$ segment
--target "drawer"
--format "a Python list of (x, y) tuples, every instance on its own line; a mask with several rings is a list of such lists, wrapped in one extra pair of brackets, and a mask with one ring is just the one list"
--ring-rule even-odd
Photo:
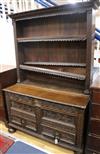
[(25, 119), (25, 118), (13, 115), (13, 117), (12, 115), (9, 122), (16, 125), (17, 126), (19, 126), (25, 129), (25, 128), (29, 129), (33, 131), (37, 131), (36, 123), (33, 121)]
[(14, 110), (26, 113), (35, 114), (35, 108), (36, 110), (35, 106), (31, 106), (27, 104), (28, 105), (24, 104), (18, 102), (12, 101), (8, 102), (11, 104), (9, 106), (10, 110)]
[(41, 120), (41, 125), (50, 127), (54, 129), (56, 129), (63, 132), (67, 132), (66, 131), (70, 133), (74, 133), (75, 135), (76, 131), (76, 127), (75, 126), (76, 122), (75, 124), (76, 118), (76, 117), (70, 115), (66, 115), (50, 111), (48, 111), (44, 110), (43, 112), (43, 116)]
[(92, 116), (91, 114), (92, 118), (95, 118), (100, 119), (100, 105), (94, 104), (93, 103), (92, 110)]
[(28, 108), (28, 106), (40, 106), (41, 102), (40, 100), (39, 102), (39, 100), (32, 97), (27, 96), (13, 93), (9, 92), (5, 92), (6, 100), (7, 102), (11, 102), (12, 104), (11, 105), (18, 108), (20, 107), (20, 104), (23, 104), (24, 109), (25, 107)]
[(30, 120), (36, 122), (36, 117), (34, 113), (32, 113), (21, 110), (15, 108), (11, 108), (11, 111), (9, 115), (12, 117), (12, 116), (16, 116), (20, 118), (24, 117), (25, 119)]
[(69, 124), (70, 123), (65, 123), (51, 119), (45, 119), (47, 118), (43, 119), (42, 120), (41, 125), (43, 126), (47, 126), (62, 132), (66, 132), (75, 134), (76, 131), (74, 126)]
[(100, 120), (91, 120), (90, 127), (90, 132), (93, 134), (99, 135), (100, 137)]
[(36, 125), (36, 117), (34, 113), (32, 113), (21, 110), (15, 108), (11, 108), (11, 111), (9, 115), (9, 122), (15, 124), (16, 124), (24, 128), (27, 128), (31, 130), (36, 131), (37, 126)]
[(75, 135), (70, 133), (67, 133), (67, 131), (65, 132), (61, 132), (57, 130), (50, 127), (44, 126), (42, 126), (42, 129), (41, 134), (48, 139), (50, 139), (53, 143), (57, 144), (62, 143), (62, 142), (66, 144), (67, 143), (74, 145), (75, 143)]
[[(60, 112), (55, 112), (48, 110), (43, 110), (43, 116), (42, 120), (47, 120), (51, 119), (53, 121), (54, 120), (64, 124), (65, 123), (69, 123), (71, 125), (75, 126), (76, 122), (76, 116), (72, 116), (71, 114), (66, 115), (68, 114), (58, 113)], [(66, 112), (67, 112), (67, 111), (66, 110)]]
[(92, 96), (93, 94), (92, 98), (92, 102), (95, 103), (100, 104), (100, 91), (98, 90), (99, 91), (94, 90), (93, 91)]
[(77, 116), (78, 114), (78, 112), (79, 114), (81, 110), (77, 108), (72, 106), (66, 105), (61, 104), (52, 102), (41, 100), (41, 108), (44, 110), (51, 111), (57, 113), (65, 114), (68, 115)]
[(90, 149), (94, 151), (100, 152), (100, 138), (98, 136), (98, 138), (94, 136), (89, 136), (88, 138), (88, 142), (87, 146), (88, 144), (88, 149)]
[(11, 108), (20, 109), (18, 110), (23, 110), (25, 112), (31, 113), (35, 113), (36, 112), (36, 108), (39, 107), (41, 107), (41, 101), (37, 99), (31, 97), (18, 94), (7, 92), (5, 92), (6, 100), (7, 104), (6, 102), (8, 108), (10, 109)]

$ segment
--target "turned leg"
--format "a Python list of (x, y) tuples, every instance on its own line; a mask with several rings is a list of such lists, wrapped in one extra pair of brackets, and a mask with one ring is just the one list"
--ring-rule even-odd
[(16, 132), (16, 129), (11, 127), (9, 127), (8, 130), (9, 133), (13, 133)]

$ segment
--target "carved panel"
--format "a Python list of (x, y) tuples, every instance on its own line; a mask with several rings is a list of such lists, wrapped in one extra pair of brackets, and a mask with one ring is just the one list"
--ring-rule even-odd
[(16, 124), (21, 125), (21, 119), (19, 117), (15, 116), (13, 116), (9, 115), (11, 122)]
[(25, 119), (17, 117), (18, 116), (11, 116), (10, 121), (11, 123), (16, 124), (24, 128), (26, 128), (36, 131), (37, 130), (36, 127), (36, 123), (32, 122), (34, 121), (29, 121)]
[(55, 129), (55, 130), (51, 128), (44, 126), (42, 129), (42, 135), (46, 136), (44, 137), (49, 137), (53, 140), (54, 140), (55, 143), (56, 135), (57, 135), (59, 142), (63, 142), (73, 144), (75, 144), (75, 136), (76, 135), (72, 134), (65, 132), (67, 133), (63, 133)]
[(31, 120), (35, 122), (36, 122), (36, 118), (35, 114), (33, 114), (20, 110), (13, 108), (11, 108), (11, 113), (9, 113), (13, 116), (16, 116), (20, 118), (24, 117), (26, 120)]
[(7, 99), (11, 102), (14, 102), (24, 104), (31, 106), (37, 106), (41, 108), (42, 109), (50, 110), (55, 112), (62, 113), (68, 115), (68, 114), (73, 116), (77, 116), (77, 115), (80, 111), (81, 110), (77, 110), (79, 109), (72, 106), (68, 106), (66, 101), (66, 105), (56, 103), (49, 101), (51, 102), (47, 101), (38, 99), (36, 99), (32, 97), (32, 98), (27, 96), (19, 95), (20, 94), (11, 93), (7, 92), (6, 95)]
[(75, 125), (75, 117), (70, 115), (71, 116), (67, 115), (58, 113), (46, 110), (44, 110), (43, 114), (44, 112), (43, 117), (47, 117), (48, 118), (57, 120), (61, 122), (62, 124), (62, 122), (67, 123), (74, 125)]
[(60, 141), (61, 140), (62, 141), (72, 143), (70, 144), (75, 144), (75, 137), (77, 137), (73, 134), (65, 133), (61, 133)]
[(31, 106), (25, 104), (21, 104), (18, 102), (10, 101), (12, 109), (13, 108), (14, 108), (22, 110), (30, 113), (34, 113), (35, 112), (35, 108)]
[(72, 106), (68, 106), (66, 102), (66, 105), (61, 104), (47, 101), (42, 101), (42, 105), (41, 108), (43, 109), (52, 111), (65, 114), (68, 115), (77, 116), (78, 112), (79, 112), (81, 111), (76, 108)]
[(33, 98), (22, 95), (17, 94), (13, 93), (6, 92), (6, 96), (9, 100), (10, 101), (14, 102), (18, 103), (16, 102), (23, 104), (30, 105), (30, 106), (34, 105), (34, 99)]
[(75, 127), (67, 123), (66, 125), (66, 123), (62, 123), (62, 122), (51, 119), (43, 119), (41, 123), (42, 126), (45, 126), (50, 127), (57, 130), (62, 132), (66, 132), (66, 131), (70, 133), (74, 133), (75, 135), (76, 131)]
[(37, 130), (36, 121), (35, 108), (36, 107), (32, 106), (33, 99), (32, 98), (17, 94), (8, 92), (6, 94), (6, 98), (8, 103), (7, 104), (9, 112), (9, 122), (12, 122), (10, 123), (16, 124), (24, 128), (27, 128), (31, 130), (35, 131)]
[(35, 123), (32, 121), (27, 121), (26, 126), (26, 128), (36, 131), (37, 129), (36, 123)]

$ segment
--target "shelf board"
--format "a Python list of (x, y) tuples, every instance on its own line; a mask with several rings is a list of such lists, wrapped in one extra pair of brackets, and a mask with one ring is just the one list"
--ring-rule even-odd
[(46, 66), (65, 66), (68, 67), (66, 66), (75, 67), (86, 67), (86, 64), (84, 63), (71, 63), (57, 62), (35, 62), (27, 61), (23, 63), (26, 65), (37, 65), (41, 66), (39, 65)]
[(54, 70), (43, 68), (30, 66), (24, 65), (20, 65), (20, 69), (25, 70), (36, 72), (50, 75), (62, 77), (74, 79), (81, 80), (85, 80), (86, 76), (85, 78), (85, 75), (81, 75), (73, 73), (66, 72), (62, 72), (60, 71)]
[(78, 36), (74, 37), (76, 36), (72, 37), (74, 36), (68, 37), (51, 37), (53, 38), (49, 37), (47, 39), (46, 35), (45, 37), (38, 36), (40, 37), (27, 37), (25, 38), (26, 37), (21, 38), (17, 38), (17, 42), (19, 43), (23, 43), (26, 42), (24, 43), (31, 42), (40, 42), (45, 41), (43, 42), (51, 41), (49, 42), (58, 41), (85, 41), (86, 39), (86, 35), (82, 36)]

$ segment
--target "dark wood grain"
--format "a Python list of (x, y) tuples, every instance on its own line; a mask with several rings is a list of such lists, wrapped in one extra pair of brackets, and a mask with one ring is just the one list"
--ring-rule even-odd
[(91, 86), (91, 101), (92, 99), (91, 106), (90, 122), (89, 128), (89, 132), (87, 140), (87, 147), (86, 154), (93, 153), (99, 154), (100, 152), (100, 83), (99, 85), (100, 81), (100, 78), (99, 73)]
[(91, 133), (96, 135), (99, 136), (100, 136), (100, 120), (95, 120), (93, 117), (91, 120), (91, 124), (90, 131)]
[(85, 108), (87, 105), (89, 101), (89, 96), (82, 94), (74, 93), (76, 92), (66, 91), (54, 90), (49, 88), (45, 88), (44, 86), (44, 88), (39, 86), (33, 86), (33, 85), (31, 86), (23, 84), (17, 84), (15, 85), (14, 85), (10, 87), (6, 88), (6, 91), (12, 92), (13, 94), (13, 92), (20, 93), (25, 94), (23, 95), (35, 96), (42, 99), (44, 98), (46, 100), (50, 101), (54, 101), (60, 103), (66, 104), (79, 107), (81, 108)]
[(93, 153), (94, 151), (98, 153), (100, 152), (100, 138), (97, 137), (92, 135), (93, 136), (89, 136), (88, 145), (88, 149), (91, 149)]
[(8, 125), (10, 132), (12, 129), (18, 129), (26, 132), (30, 134), (38, 137), (67, 148), (74, 150), (76, 154), (84, 154), (85, 137), (88, 123), (88, 104), (90, 100), (89, 92), (92, 79), (93, 75), (93, 53), (94, 45), (93, 47), (94, 40), (93, 38), (95, 30), (94, 27), (94, 23), (93, 8), (98, 6), (97, 1), (90, 1), (86, 2), (78, 3), (75, 5), (70, 4), (66, 5), (37, 10), (11, 15), (10, 16), (13, 20), (15, 43), (17, 66), (17, 81), (18, 83), (3, 90), (4, 94), (5, 104)]
[[(63, 92), (50, 89), (33, 86), (21, 84), (17, 84), (3, 90), (5, 94), (5, 98), (8, 115), (8, 125), (13, 127), (24, 131), (28, 131), (29, 134), (33, 133), (37, 136), (46, 140), (48, 140), (54, 144), (57, 137), (58, 141), (57, 145), (62, 145), (63, 147), (67, 147), (74, 150), (78, 152), (83, 150), (81, 149), (82, 145), (82, 141), (84, 124), (84, 114), (86, 106), (88, 102), (88, 96), (76, 93)], [(66, 104), (64, 101), (63, 97), (66, 97)], [(78, 105), (78, 101), (80, 102)]]
[[(82, 7), (80, 2), (77, 6), (75, 6), (69, 5), (52, 8), (50, 10), (44, 9), (36, 11), (28, 12), (26, 14), (26, 19), (23, 13), (19, 14), (21, 15), (16, 14), (11, 16), (16, 22), (14, 23), (15, 31), (15, 36), (17, 40), (15, 38), (16, 47), (16, 51), (17, 51), (16, 55), (19, 60), (18, 65), (18, 70), (20, 69), (19, 64), (23, 65), (24, 62), (24, 66), (27, 61), (30, 62), (42, 62), (61, 63), (65, 62), (70, 63), (85, 63), (86, 65), (85, 72), (86, 76), (85, 81), (80, 83), (76, 81), (77, 86), (75, 86), (75, 88), (80, 89), (85, 92), (89, 90), (89, 87), (91, 83), (93, 74), (93, 52), (94, 48), (93, 44), (94, 40), (90, 38), (92, 37), (95, 30), (94, 27), (94, 19), (92, 7), (97, 3), (93, 3), (88, 2), (82, 4)], [(18, 71), (18, 82), (23, 82), (21, 81), (25, 79), (23, 77), (22, 79), (23, 74), (21, 72), (23, 71)], [(66, 81), (68, 82), (68, 86), (73, 87), (71, 86), (75, 84), (74, 79), (70, 81)], [(52, 77), (52, 73), (47, 73), (49, 74), (51, 78)], [(76, 12), (75, 8), (79, 8)], [(53, 72), (53, 68), (49, 70)], [(24, 76), (26, 73), (27, 74), (27, 70), (25, 74), (24, 70)], [(37, 76), (40, 75), (37, 72)], [(81, 72), (78, 74), (82, 75)], [(62, 77), (63, 76), (59, 76), (59, 78)], [(40, 13), (43, 12), (43, 14)], [(58, 73), (61, 74), (61, 72)], [(34, 12), (35, 14), (32, 13)]]
[[(100, 105), (98, 104), (94, 104), (92, 105), (92, 109), (91, 113), (92, 117), (96, 119), (100, 119)], [(100, 93), (99, 94), (100, 96)]]
[(100, 104), (100, 89), (96, 90), (94, 90), (93, 93), (93, 99), (92, 97), (93, 103)]

